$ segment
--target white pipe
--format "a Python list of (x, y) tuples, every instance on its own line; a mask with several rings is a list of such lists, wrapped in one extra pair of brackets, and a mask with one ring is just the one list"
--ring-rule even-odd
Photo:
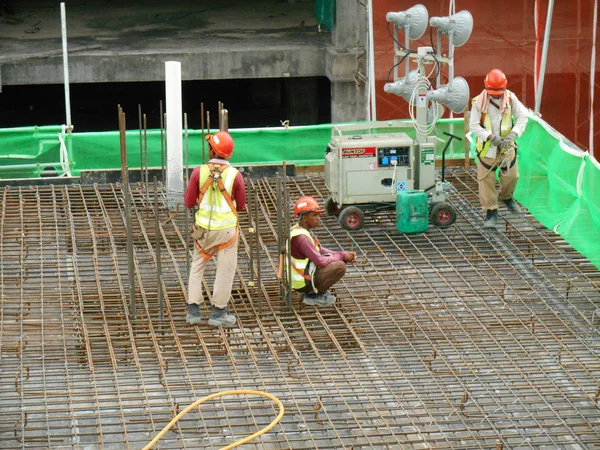
[(64, 80), (65, 101), (66, 115), (66, 120), (67, 130), (69, 133), (72, 129), (70, 103), (69, 78), (67, 44), (66, 17), (65, 2), (60, 2), (61, 16), (62, 44), (63, 58)]
[(370, 98), (371, 104), (370, 113), (368, 116), (368, 120), (377, 121), (376, 108), (376, 98), (375, 79), (374, 44), (373, 21), (373, 0), (368, 0), (368, 17), (369, 23), (368, 28), (369, 52), (369, 74), (368, 76), (369, 80)]
[(590, 156), (594, 157), (594, 102), (595, 80), (596, 45), (596, 36), (598, 9), (598, 0), (595, 0), (594, 5), (593, 33), (590, 75), (590, 116), (589, 139), (589, 150)]
[(539, 9), (538, 0), (535, 0), (534, 7), (534, 26), (536, 39), (534, 59), (534, 80), (533, 78), (534, 86), (534, 96), (537, 97), (538, 85), (538, 63), (537, 65), (538, 57), (538, 52), (539, 36), (538, 31), (539, 23)]
[(181, 201), (183, 193), (182, 131), (182, 100), (181, 77), (181, 63), (177, 61), (166, 61), (165, 66), (166, 104), (166, 141), (167, 145), (166, 154), (166, 176), (167, 198), (169, 206), (174, 206)]
[(553, 10), (554, 0), (550, 0), (549, 2), (543, 43), (542, 56), (540, 67), (540, 71), (538, 85), (538, 90), (536, 94), (535, 110), (536, 114), (540, 112), (542, 93), (543, 95), (543, 89), (548, 48), (551, 29)]

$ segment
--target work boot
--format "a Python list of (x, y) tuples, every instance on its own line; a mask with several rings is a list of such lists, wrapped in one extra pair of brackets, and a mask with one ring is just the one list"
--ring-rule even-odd
[(210, 316), (208, 322), (209, 325), (214, 326), (232, 327), (236, 325), (237, 321), (236, 316), (228, 313), (227, 308), (219, 308), (213, 305), (211, 308)]
[(515, 198), (509, 198), (511, 199), (503, 200), (503, 201), (511, 212), (514, 213), (518, 214), (522, 212), (521, 208), (518, 203), (513, 199)]
[(487, 210), (487, 213), (486, 218), (483, 224), (483, 228), (495, 228), (496, 225), (498, 220), (498, 215), (497, 210)]
[(307, 305), (314, 306), (325, 307), (333, 305), (336, 301), (336, 297), (330, 294), (326, 293), (308, 293), (304, 294), (303, 303)]
[(201, 318), (199, 305), (195, 304), (187, 304), (187, 312), (186, 321), (189, 323), (193, 325), (198, 324), (201, 322)]

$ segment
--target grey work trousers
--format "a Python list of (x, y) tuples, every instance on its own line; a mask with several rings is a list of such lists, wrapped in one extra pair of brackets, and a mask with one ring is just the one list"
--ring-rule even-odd
[[(494, 210), (498, 209), (498, 199), (505, 200), (512, 198), (519, 178), (518, 161), (515, 161), (514, 166), (506, 169), (504, 167), (509, 165), (515, 157), (515, 150), (512, 148), (507, 150), (504, 154), (499, 155), (495, 158), (490, 158), (482, 157), (477, 166), (477, 176), (479, 187), (479, 194), (481, 205), (483, 210)], [(491, 167), (500, 166), (499, 174), (500, 186), (500, 191), (498, 195), (496, 184), (496, 174), (497, 170), (492, 170), (482, 166), (481, 161)]]
[[(217, 251), (213, 257), (209, 260), (204, 259), (196, 245), (194, 251), (193, 258), (190, 269), (188, 289), (188, 304), (195, 304), (202, 305), (204, 301), (202, 286), (202, 282), (205, 270), (207, 265), (210, 260), (214, 260), (216, 265), (216, 273), (211, 304), (219, 308), (225, 308), (231, 296), (231, 291), (237, 266), (238, 246), (238, 238), (228, 247)], [(206, 231), (202, 237), (196, 241), (201, 249), (210, 249), (217, 245), (228, 242), (235, 235), (236, 227), (226, 229)]]

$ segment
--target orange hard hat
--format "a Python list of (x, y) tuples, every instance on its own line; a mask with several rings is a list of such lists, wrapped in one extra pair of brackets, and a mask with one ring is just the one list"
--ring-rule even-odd
[(307, 212), (323, 213), (324, 211), (318, 203), (313, 197), (307, 196), (303, 196), (297, 200), (294, 206), (294, 214), (298, 215), (302, 213)]
[(507, 79), (504, 73), (499, 69), (492, 69), (486, 76), (484, 81), (484, 85), (488, 93), (492, 95), (500, 95), (504, 93), (507, 85)]
[(233, 139), (229, 133), (225, 131), (220, 131), (214, 134), (210, 134), (206, 135), (206, 138), (214, 152), (219, 156), (226, 159), (231, 157), (233, 153), (234, 145)]

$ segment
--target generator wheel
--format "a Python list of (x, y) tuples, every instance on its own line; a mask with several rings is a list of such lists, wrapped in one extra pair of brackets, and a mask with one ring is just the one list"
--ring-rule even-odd
[(454, 223), (456, 219), (456, 211), (454, 207), (448, 203), (444, 202), (434, 204), (432, 208), (430, 214), (430, 219), (433, 224), (438, 227), (443, 228), (448, 227)]
[(337, 216), (340, 214), (340, 209), (338, 205), (332, 198), (328, 198), (325, 205), (325, 209), (328, 215), (332, 215)]
[(364, 213), (359, 207), (350, 206), (345, 208), (340, 212), (339, 217), (339, 221), (342, 227), (347, 230), (352, 231), (361, 229), (364, 223)]

